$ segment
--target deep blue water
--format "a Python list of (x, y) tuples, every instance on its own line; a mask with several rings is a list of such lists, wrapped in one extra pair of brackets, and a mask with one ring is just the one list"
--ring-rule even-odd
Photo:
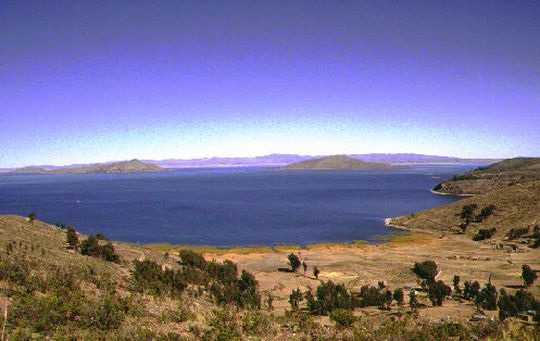
[(305, 244), (324, 242), (346, 242), (356, 240), (372, 240), (377, 236), (388, 234), (396, 230), (384, 225), (384, 218), (405, 214), (455, 201), (457, 197), (434, 195), (429, 190), (442, 179), (467, 170), (471, 165), (447, 166), (423, 166), (412, 169), (375, 171), (284, 171), (260, 168), (256, 169), (209, 169), (177, 170), (163, 173), (131, 174), (0, 175), (0, 213), (26, 215), (33, 210), (39, 219), (52, 223), (72, 224), (77, 230), (86, 233), (104, 232), (112, 240), (146, 243), (168, 242), (177, 244), (248, 245), (266, 245), (286, 243)]

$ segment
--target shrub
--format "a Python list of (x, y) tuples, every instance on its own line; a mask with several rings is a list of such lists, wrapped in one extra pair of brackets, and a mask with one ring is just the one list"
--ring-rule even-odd
[(413, 272), (418, 276), (423, 279), (434, 279), (435, 277), (438, 273), (437, 264), (433, 261), (428, 260), (420, 263), (416, 262), (415, 263), (413, 268)]
[(481, 213), (476, 216), (475, 221), (476, 222), (480, 223), (481, 222), (485, 219), (492, 215), (496, 207), (494, 205), (490, 205), (483, 208), (482, 207)]
[(183, 265), (194, 267), (201, 270), (204, 270), (207, 262), (201, 254), (188, 250), (181, 250), (179, 253), (180, 259), (180, 263)]
[(303, 296), (302, 293), (298, 287), (297, 289), (293, 289), (290, 295), (289, 296), (289, 302), (293, 311), (295, 311), (299, 309), (299, 305), (302, 300), (303, 300)]
[(353, 310), (345, 309), (335, 309), (329, 314), (330, 319), (334, 321), (338, 327), (344, 327), (348, 328), (348, 327), (352, 326), (356, 319), (352, 311)]
[(77, 233), (74, 228), (70, 225), (67, 226), (66, 239), (68, 244), (70, 248), (76, 250), (78, 246), (78, 237)]
[(293, 253), (291, 253), (288, 257), (288, 265), (290, 269), (291, 272), (296, 272), (300, 266), (301, 264), (301, 263), (298, 257)]
[(331, 281), (323, 282), (317, 287), (314, 297), (311, 290), (307, 292), (305, 296), (308, 306), (308, 308), (312, 314), (321, 315), (327, 315), (332, 311), (336, 309), (352, 309), (355, 305), (351, 296), (343, 284), (335, 284)]
[(34, 212), (30, 212), (32, 213), (29, 213), (27, 217), (28, 217), (28, 221), (31, 223), (33, 223), (34, 222), (36, 218), (36, 214)]
[(458, 275), (454, 275), (453, 280), (454, 295), (457, 296), (461, 295), (462, 292), (460, 286), (459, 288), (460, 278)]
[(162, 267), (154, 261), (146, 259), (142, 261), (135, 260), (134, 263), (135, 267), (132, 273), (133, 282), (137, 290), (142, 291), (146, 290), (153, 294), (160, 295), (166, 293), (173, 295), (181, 292), (186, 288), (187, 284), (182, 276), (181, 272), (168, 269), (162, 270)]
[(402, 306), (404, 302), (404, 294), (402, 289), (400, 288), (396, 289), (395, 289), (393, 294), (393, 298), (397, 303), (400, 306)]
[(529, 265), (524, 264), (523, 266), (522, 264), (522, 274), (521, 276), (526, 286), (529, 286), (533, 284), (537, 277), (536, 271), (532, 270)]
[(480, 229), (476, 235), (474, 236), (473, 237), (473, 241), (479, 241), (487, 239), (489, 239), (495, 234), (496, 230), (496, 228), (493, 228), (489, 229)]
[(518, 238), (528, 233), (529, 231), (529, 229), (525, 227), (526, 228), (512, 228), (511, 231), (510, 229), (506, 235), (510, 241)]
[(318, 278), (318, 276), (320, 272), (318, 268), (316, 267), (318, 266), (314, 266), (313, 269), (313, 275), (317, 280)]
[(89, 235), (87, 239), (81, 242), (80, 249), (80, 254), (94, 257), (101, 258), (107, 261), (115, 262), (119, 262), (119, 257), (115, 252), (114, 245), (110, 242), (108, 242), (104, 245), (100, 245), (99, 241), (97, 237), (93, 235)]
[(361, 286), (359, 297), (360, 295), (360, 300), (359, 305), (360, 307), (375, 306), (382, 306), (387, 302), (386, 293), (382, 292), (380, 287), (376, 287), (367, 285)]

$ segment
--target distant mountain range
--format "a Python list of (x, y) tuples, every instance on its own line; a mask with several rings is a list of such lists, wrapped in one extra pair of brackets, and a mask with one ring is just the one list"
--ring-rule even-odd
[[(170, 159), (157, 161), (151, 160), (142, 160), (146, 162), (155, 164), (165, 168), (185, 168), (208, 167), (237, 167), (260, 166), (283, 166), (307, 160), (327, 156), (325, 155), (319, 155), (315, 156), (291, 154), (269, 154), (271, 155), (252, 157), (236, 157), (226, 158), (218, 157), (194, 159)], [(443, 163), (477, 163), (490, 164), (500, 161), (500, 159), (471, 159), (452, 157), (405, 153), (399, 154), (394, 154), (372, 153), (373, 154), (345, 154), (348, 156), (356, 158), (366, 162), (387, 163), (391, 164), (402, 163), (418, 164)]]
[[(140, 162), (151, 164), (164, 168), (207, 168), (230, 167), (279, 167), (307, 160), (327, 156), (325, 155), (318, 155), (314, 156), (308, 155), (286, 154), (270, 154), (270, 155), (251, 157), (218, 157), (191, 159), (140, 160)], [(500, 159), (472, 159), (442, 156), (428, 155), (409, 153), (388, 154), (380, 153), (372, 153), (368, 154), (348, 154), (346, 155), (367, 162), (395, 164), (416, 164), (475, 163), (490, 164), (500, 161)], [(36, 170), (36, 168), (42, 168), (38, 172), (57, 170), (69, 168), (74, 169), (95, 166), (95, 164), (74, 164), (66, 166), (40, 165), (21, 168), (31, 172)], [(114, 161), (99, 164), (104, 165), (118, 163)], [(5, 168), (0, 171), (6, 172), (15, 170)]]

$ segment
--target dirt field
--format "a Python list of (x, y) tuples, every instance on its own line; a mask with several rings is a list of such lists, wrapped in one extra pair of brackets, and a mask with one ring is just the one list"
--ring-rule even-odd
[[(229, 259), (238, 263), (240, 268), (244, 268), (254, 273), (263, 290), (269, 290), (275, 297), (274, 305), (279, 313), (289, 308), (288, 298), (291, 290), (298, 287), (303, 291), (310, 287), (315, 288), (321, 280), (343, 283), (350, 289), (358, 289), (364, 284), (377, 285), (378, 281), (383, 281), (391, 289), (407, 286), (418, 286), (419, 282), (411, 270), (415, 261), (434, 260), (441, 271), (439, 278), (451, 287), (454, 274), (461, 276), (461, 288), (465, 280), (479, 281), (482, 286), (491, 278), (491, 283), (499, 289), (504, 287), (510, 291), (523, 284), (520, 277), (522, 264), (529, 264), (533, 269), (540, 270), (540, 249), (534, 250), (521, 245), (516, 252), (497, 249), (496, 245), (502, 241), (495, 239), (483, 242), (475, 242), (464, 236), (416, 232), (408, 234), (397, 235), (384, 244), (324, 245), (314, 245), (302, 250), (281, 250), (269, 253), (239, 254), (233, 252), (217, 255), (206, 255), (219, 261)], [(419, 310), (420, 317), (432, 321), (444, 319), (457, 320), (468, 320), (474, 315), (496, 316), (496, 312), (479, 312), (468, 302), (449, 300), (441, 307), (433, 308), (424, 293), (419, 292), (420, 302), (426, 305)], [(309, 265), (305, 276), (301, 268), (298, 274), (283, 272), (276, 269), (286, 267), (287, 255), (292, 251)], [(388, 313), (375, 308), (363, 309), (360, 313), (382, 317)], [(312, 266), (317, 266), (321, 272), (318, 280), (312, 276)], [(536, 282), (534, 287), (530, 289), (536, 296), (540, 296), (540, 290)], [(405, 290), (405, 302), (408, 303), (408, 290)], [(409, 309), (405, 304), (403, 310)]]

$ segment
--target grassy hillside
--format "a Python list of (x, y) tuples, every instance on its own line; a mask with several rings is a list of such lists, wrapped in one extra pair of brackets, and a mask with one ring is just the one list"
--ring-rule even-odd
[(433, 189), (438, 192), (458, 195), (467, 194), (479, 194), (486, 193), (494, 189), (503, 188), (518, 183), (524, 183), (529, 181), (540, 180), (540, 158), (513, 158), (489, 165), (489, 166), (477, 168), (466, 173), (454, 177), (442, 182)]
[(389, 164), (368, 162), (362, 161), (352, 157), (340, 155), (332, 156), (313, 159), (291, 164), (284, 167), (282, 169), (296, 170), (309, 169), (321, 170), (342, 169), (390, 169), (393, 167)]
[(512, 228), (517, 228), (540, 224), (540, 181), (534, 181), (521, 184), (517, 184), (494, 190), (446, 205), (391, 219), (392, 223), (409, 228), (447, 231), (458, 228), (463, 220), (460, 216), (464, 206), (471, 205), (478, 205), (475, 214), (479, 214), (482, 208), (494, 205), (495, 209), (492, 214), (480, 223), (471, 222), (470, 234), (481, 228), (495, 227), (502, 233)]
[[(268, 290), (261, 290), (258, 280), (268, 281), (268, 274), (259, 279), (230, 261), (215, 262), (188, 251), (169, 253), (146, 249), (140, 246), (113, 242), (114, 251), (120, 258), (116, 261), (108, 261), (98, 256), (86, 256), (81, 253), (90, 237), (78, 234), (80, 248), (70, 249), (66, 241), (66, 229), (16, 216), (0, 216), (0, 302), (7, 305), (7, 320), (5, 324), (5, 336), (11, 340), (37, 339), (82, 340), (176, 340), (180, 339), (201, 340), (283, 340), (332, 339), (353, 340), (359, 339), (384, 340), (391, 338), (448, 340), (453, 339), (532, 339), (539, 334), (534, 327), (508, 319), (503, 322), (458, 322), (430, 323), (418, 316), (449, 314), (456, 316), (470, 316), (474, 312), (469, 304), (461, 303), (461, 299), (446, 298), (445, 307), (430, 306), (427, 293), (418, 293), (419, 307), (411, 307), (406, 302), (398, 304), (388, 300), (388, 290), (383, 287), (366, 286), (352, 290), (330, 281), (320, 281), (311, 297), (307, 292), (294, 291), (282, 299), (298, 303), (298, 309), (290, 308), (284, 313), (275, 313), (272, 306), (273, 297)], [(271, 276), (285, 277), (299, 284), (307, 279), (299, 273), (274, 271), (270, 271)], [(346, 264), (323, 268), (325, 276), (333, 275)], [(413, 276), (408, 264), (404, 266), (400, 278)], [(317, 253), (325, 256), (325, 250), (303, 252), (317, 258)], [(266, 283), (266, 287), (281, 290), (280, 284)], [(496, 278), (506, 280), (516, 277), (511, 269), (509, 278)], [(353, 250), (347, 249), (343, 255), (350, 257)], [(367, 254), (359, 250), (353, 258)], [(97, 245), (106, 246), (108, 241), (100, 241)], [(396, 249), (397, 244), (383, 253)], [(443, 273), (446, 280), (451, 273)], [(278, 257), (287, 259), (287, 253)], [(357, 264), (354, 258), (349, 264)], [(449, 272), (450, 265), (443, 267)], [(265, 259), (270, 257), (258, 254)]]

